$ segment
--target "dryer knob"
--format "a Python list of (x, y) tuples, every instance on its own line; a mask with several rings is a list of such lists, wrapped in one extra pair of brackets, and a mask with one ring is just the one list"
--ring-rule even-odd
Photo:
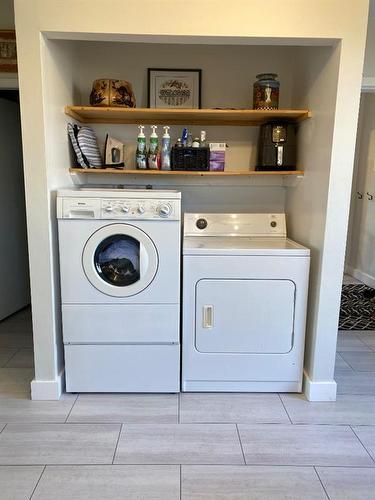
[(140, 204), (138, 206), (138, 212), (139, 214), (143, 214), (145, 213), (145, 209), (144, 205)]
[(208, 224), (207, 220), (203, 218), (199, 218), (196, 222), (196, 227), (201, 230), (205, 229), (206, 228)]
[(113, 210), (113, 206), (109, 205), (108, 206), (107, 205), (105, 209), (106, 211), (107, 212), (112, 212)]

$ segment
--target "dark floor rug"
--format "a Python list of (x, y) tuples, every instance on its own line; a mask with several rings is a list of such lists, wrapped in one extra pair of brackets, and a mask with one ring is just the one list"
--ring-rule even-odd
[(363, 293), (373, 290), (370, 288), (361, 284), (345, 284), (342, 286), (341, 305), (340, 309), (339, 328), (341, 330), (375, 330), (375, 298), (366, 298)]

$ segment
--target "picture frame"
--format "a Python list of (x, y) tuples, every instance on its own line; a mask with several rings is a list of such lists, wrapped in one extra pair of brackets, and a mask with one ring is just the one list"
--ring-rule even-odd
[(202, 69), (179, 69), (157, 68), (148, 68), (148, 108), (197, 109), (201, 108), (201, 87)]
[(18, 71), (17, 66), (16, 35), (14, 30), (0, 30), (0, 72), (4, 72), (15, 73)]

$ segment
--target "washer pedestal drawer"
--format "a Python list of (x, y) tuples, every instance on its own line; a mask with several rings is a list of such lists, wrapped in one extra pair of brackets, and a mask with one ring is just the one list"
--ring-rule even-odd
[(180, 308), (179, 304), (69, 304), (62, 304), (63, 336), (64, 343), (83, 344), (89, 344), (132, 343), (136, 344), (147, 343), (179, 343), (179, 322)]
[(180, 344), (160, 345), (73, 345), (69, 344), (64, 346), (65, 352), (66, 392), (159, 392), (172, 393), (180, 391)]

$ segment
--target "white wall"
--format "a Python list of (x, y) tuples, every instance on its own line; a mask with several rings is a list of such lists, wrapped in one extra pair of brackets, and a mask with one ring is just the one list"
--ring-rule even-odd
[[(50, 69), (40, 63), (43, 46), (40, 37), (41, 30), (56, 38), (126, 40), (177, 42), (244, 45), (249, 44), (329, 44), (342, 39), (333, 135), (324, 137), (324, 147), (332, 152), (323, 247), (321, 281), (317, 283), (320, 310), (324, 293), (332, 293), (338, 306), (337, 286), (342, 271), (354, 147), (354, 141), (364, 53), (368, 0), (315, 0), (285, 0), (281, 11), (279, 0), (268, 0), (268, 10), (278, 14), (264, 18), (264, 4), (254, 0), (232, 0), (230, 5), (218, 0), (207, 2), (193, 0), (188, 4), (191, 10), (200, 14), (193, 17), (182, 15), (173, 0), (164, 0), (162, 9), (156, 9), (154, 0), (145, 0), (141, 3), (135, 0), (107, 0), (105, 10), (101, 0), (65, 0), (63, 12), (59, 0), (15, 0), (20, 72), (27, 196), (35, 342), (42, 342), (47, 333), (57, 342), (59, 318), (55, 315), (57, 282), (54, 273), (55, 265), (52, 249), (55, 244), (52, 226), (53, 213), (50, 202), (50, 192), (55, 183), (48, 173), (52, 167), (51, 158), (46, 152), (48, 122), (43, 112), (47, 104), (43, 99), (43, 75)], [(309, 398), (334, 398), (332, 378), (324, 379), (326, 360), (318, 358), (314, 360), (314, 372), (310, 374)], [(328, 356), (333, 357), (332, 346), (337, 336), (331, 325), (336, 321), (338, 308), (333, 307), (329, 312), (323, 308), (319, 311), (316, 344), (328, 346)], [(54, 362), (56, 355), (50, 344), (39, 362), (56, 369), (48, 371), (48, 379), (38, 379), (39, 386), (57, 388), (57, 366)], [(329, 270), (333, 254), (338, 262)], [(324, 292), (323, 286), (327, 286), (328, 279), (334, 285)], [(324, 317), (331, 328), (324, 330)], [(50, 391), (50, 395), (56, 397), (59, 391)]]
[(375, 78), (375, 15), (369, 17), (368, 22), (368, 26), (366, 48), (364, 65), (363, 74), (365, 78)]
[[(352, 212), (352, 228), (348, 245), (347, 268), (350, 273), (370, 286), (375, 287), (375, 93), (362, 94), (361, 107), (361, 125), (358, 137), (358, 145), (356, 157), (357, 167), (354, 182)], [(360, 201), (356, 195), (357, 191), (363, 193), (363, 197)], [(367, 192), (374, 196), (374, 200), (368, 200)]]

